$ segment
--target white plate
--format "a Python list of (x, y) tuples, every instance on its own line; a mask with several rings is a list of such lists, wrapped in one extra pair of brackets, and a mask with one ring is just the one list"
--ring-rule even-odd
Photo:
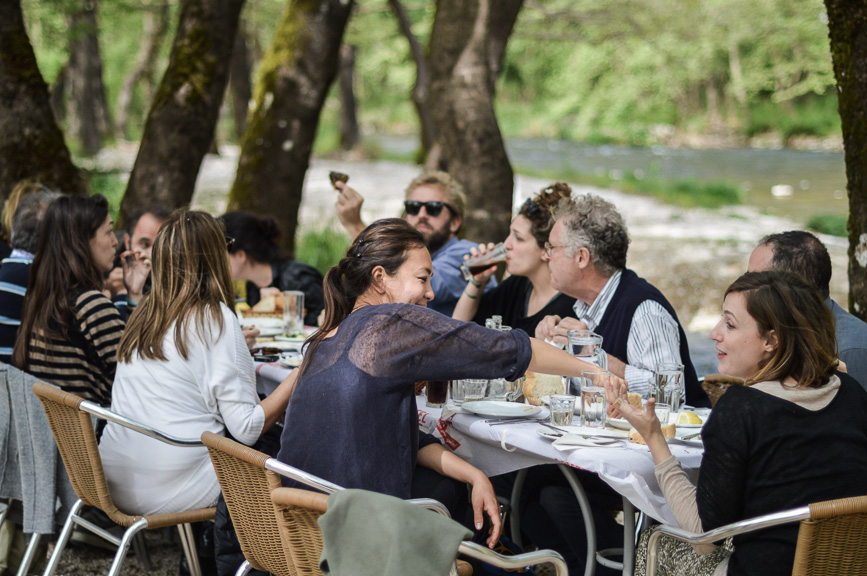
[(238, 321), (242, 327), (252, 326), (254, 325), (261, 330), (265, 328), (275, 328), (279, 329), (277, 333), (283, 332), (284, 323), (282, 319), (274, 318), (250, 317), (248, 318), (242, 318)]
[(274, 340), (258, 343), (254, 348), (272, 348), (283, 351), (301, 351), (301, 345), (296, 343), (281, 341), (276, 338)]
[(284, 334), (280, 334), (275, 336), (275, 340), (282, 342), (298, 344), (303, 344), (306, 338), (307, 337), (301, 336), (288, 336)]
[(702, 428), (704, 424), (676, 424), (676, 428), (679, 429), (683, 429), (687, 430), (692, 429), (698, 429)]
[(475, 401), (471, 402), (464, 402), (461, 407), (466, 410), (473, 413), (484, 416), (503, 417), (531, 416), (541, 412), (541, 407), (518, 403), (502, 401)]
[(261, 327), (257, 325), (256, 327), (259, 331), (257, 338), (276, 337), (282, 333), (283, 331), (282, 327)]
[(611, 418), (606, 419), (607, 424), (614, 428), (622, 430), (628, 430), (632, 427), (627, 420), (623, 419)]
[(280, 354), (279, 363), (285, 367), (294, 368), (298, 367), (302, 363), (303, 358), (300, 353), (296, 352), (285, 352)]

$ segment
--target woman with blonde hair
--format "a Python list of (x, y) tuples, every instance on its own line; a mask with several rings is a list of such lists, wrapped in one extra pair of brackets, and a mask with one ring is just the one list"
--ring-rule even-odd
[[(705, 450), (696, 487), (692, 485), (668, 448), (651, 398), (643, 412), (631, 407), (623, 391), (608, 390), (609, 400), (644, 438), (655, 462), (657, 479), (680, 527), (695, 532), (704, 532), (738, 521), (826, 500), (863, 495), (867, 476), (867, 394), (854, 379), (838, 371), (833, 315), (815, 290), (799, 277), (784, 271), (745, 273), (726, 290), (721, 320), (711, 333), (718, 353), (719, 372), (744, 379), (747, 386), (733, 386), (719, 399), (701, 432)], [(792, 573), (798, 525), (790, 524), (733, 537), (733, 547), (702, 546), (695, 551), (689, 545), (663, 536), (660, 552), (660, 574), (775, 576)], [(644, 533), (637, 556), (636, 574), (644, 574), (648, 532)]]
[[(237, 440), (250, 446), (284, 414), (291, 390), (289, 379), (261, 403), (257, 397), (254, 365), (233, 309), (234, 297), (225, 236), (219, 222), (204, 212), (184, 211), (175, 213), (158, 232), (153, 249), (152, 289), (133, 313), (118, 348), (118, 364), (111, 409), (178, 437), (199, 437), (205, 429), (218, 434), (229, 433)], [(109, 422), (99, 446), (113, 498), (120, 509), (131, 514), (169, 513), (214, 505), (220, 491), (206, 448), (180, 448), (160, 443)]]

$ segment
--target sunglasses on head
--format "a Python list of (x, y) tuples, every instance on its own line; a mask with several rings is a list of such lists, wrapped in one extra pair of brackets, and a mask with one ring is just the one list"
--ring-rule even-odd
[(405, 212), (409, 215), (415, 216), (419, 214), (422, 207), (424, 207), (428, 215), (432, 217), (436, 217), (440, 215), (444, 207), (449, 209), (452, 214), (456, 215), (455, 209), (446, 203), (439, 201), (433, 201), (423, 202), (411, 200), (404, 201)]

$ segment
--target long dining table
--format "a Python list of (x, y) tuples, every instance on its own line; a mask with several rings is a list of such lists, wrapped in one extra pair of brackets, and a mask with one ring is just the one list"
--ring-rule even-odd
[[(652, 518), (665, 524), (676, 525), (676, 521), (655, 478), (653, 458), (646, 446), (625, 441), (615, 446), (587, 446), (561, 450), (554, 446), (552, 440), (539, 434), (540, 422), (547, 422), (549, 413), (546, 407), (530, 418), (502, 424), (498, 418), (477, 415), (453, 406), (427, 407), (424, 396), (417, 396), (419, 429), (439, 437), (445, 446), (490, 476), (528, 469), (541, 464), (558, 464), (572, 488), (581, 507), (588, 539), (588, 550), (595, 550), (595, 531), (586, 496), (573, 470), (585, 470), (596, 474), (622, 496), (624, 505), (624, 543), (622, 569), (624, 576), (632, 575), (635, 537), (634, 510), (640, 511)], [(704, 450), (698, 442), (683, 443), (675, 440), (669, 445), (673, 454), (693, 481), (697, 478)], [(276, 364), (257, 363), (257, 383), (260, 393), (268, 394), (289, 374), (291, 368)], [(584, 576), (593, 576), (597, 559), (588, 554)], [(512, 498), (512, 514), (518, 514), (517, 497), (522, 485), (518, 482)]]

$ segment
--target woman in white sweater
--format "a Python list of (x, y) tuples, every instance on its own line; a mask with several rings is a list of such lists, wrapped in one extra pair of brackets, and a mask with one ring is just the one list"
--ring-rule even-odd
[[(153, 248), (153, 288), (132, 315), (118, 349), (118, 364), (113, 391), (112, 410), (178, 437), (197, 438), (206, 430), (220, 434), (229, 433), (237, 440), (250, 446), (282, 416), (288, 403), (293, 381), (289, 377), (272, 395), (260, 402), (257, 395), (253, 362), (233, 309), (234, 297), (224, 233), (218, 221), (204, 212), (187, 211), (175, 213), (159, 232)], [(99, 445), (112, 497), (120, 509), (131, 514), (169, 513), (214, 505), (220, 489), (206, 449), (173, 447), (109, 422)]]

